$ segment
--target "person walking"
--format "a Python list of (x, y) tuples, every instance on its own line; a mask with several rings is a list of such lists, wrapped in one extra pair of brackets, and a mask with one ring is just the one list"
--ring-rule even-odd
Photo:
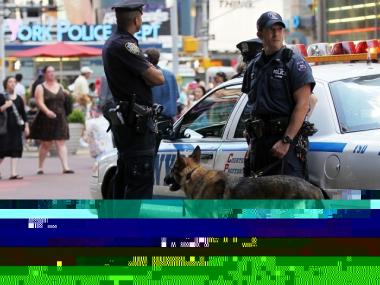
[(89, 118), (89, 112), (92, 100), (90, 96), (90, 90), (88, 80), (91, 76), (93, 72), (89, 67), (85, 66), (81, 68), (80, 73), (81, 73), (76, 79), (74, 82), (73, 87), (73, 95), (76, 101), (79, 105), (79, 106), (85, 115), (86, 118)]
[(37, 86), (44, 82), (44, 75), (42, 69), (40, 69), (39, 68), (38, 73), (36, 80), (31, 84), (30, 89), (30, 98), (34, 98), (35, 96), (35, 90)]
[(257, 21), (257, 36), (262, 40), (263, 50), (249, 65), (243, 79), (242, 91), (248, 94), (249, 102), (253, 106), (252, 110), (250, 127), (246, 130), (250, 135), (251, 141), (250, 146), (251, 150), (250, 161), (251, 169), (255, 174), (260, 173), (265, 175), (282, 174), (307, 178), (307, 173), (305, 148), (308, 144), (308, 139), (303, 127), (309, 107), (311, 94), (315, 84), (310, 66), (301, 55), (294, 53), (283, 45), (285, 30), (285, 24), (279, 14), (275, 12), (269, 11), (262, 14)]
[(15, 75), (16, 82), (15, 91), (16, 95), (20, 96), (23, 100), (24, 101), (24, 105), (26, 105), (27, 102), (26, 101), (25, 95), (26, 91), (24, 86), (21, 82), (23, 78), (23, 75), (19, 73)]
[(149, 49), (145, 50), (145, 54), (147, 55), (149, 62), (153, 64), (157, 69), (161, 70), (165, 79), (165, 83), (163, 85), (157, 86), (152, 87), (153, 102), (163, 106), (163, 110), (157, 119), (158, 130), (158, 134), (156, 140), (156, 153), (157, 153), (162, 137), (163, 132), (165, 132), (168, 128), (172, 128), (177, 112), (177, 100), (179, 97), (179, 90), (175, 76), (171, 71), (162, 68), (158, 66), (158, 63), (160, 58), (160, 54), (159, 50), (154, 48)]
[(125, 102), (122, 106), (129, 106), (120, 110), (118, 117), (119, 123), (110, 125), (118, 152), (117, 169), (114, 179), (113, 199), (151, 199), (153, 194), (155, 145), (155, 138), (156, 134), (153, 117), (149, 115), (137, 116), (135, 107), (139, 106), (149, 111), (153, 104), (151, 86), (164, 84), (164, 77), (161, 71), (153, 66), (146, 58), (138, 45), (138, 41), (133, 35), (142, 28), (143, 1), (136, 1), (124, 1), (113, 6), (116, 13), (117, 28), (105, 44), (103, 50), (103, 58), (104, 68), (110, 90), (116, 104), (120, 104), (121, 100)]
[(7, 76), (3, 82), (3, 86), (5, 91), (4, 94), (0, 94), (0, 112), (7, 112), (7, 132), (0, 136), (0, 165), (5, 157), (11, 157), (11, 173), (10, 180), (19, 180), (24, 178), (18, 174), (17, 165), (18, 167), (18, 160), (22, 157), (23, 149), (23, 134), (28, 137), (29, 129), (25, 110), (24, 101), (21, 96), (16, 94), (15, 88), (16, 84), (16, 79), (12, 76)]
[(35, 96), (39, 111), (31, 127), (31, 131), (30, 138), (40, 140), (38, 166), (37, 174), (41, 175), (45, 173), (43, 168), (46, 157), (54, 141), (60, 159), (63, 171), (63, 174), (71, 174), (75, 172), (68, 166), (68, 156), (65, 141), (69, 139), (69, 132), (64, 105), (66, 95), (61, 85), (57, 82), (54, 67), (50, 66), (46, 66), (43, 70), (44, 76), (44, 82), (36, 87)]

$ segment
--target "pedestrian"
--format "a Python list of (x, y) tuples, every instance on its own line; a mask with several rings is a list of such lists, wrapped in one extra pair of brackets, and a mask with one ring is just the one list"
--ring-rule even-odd
[(24, 105), (26, 104), (26, 100), (25, 95), (26, 91), (24, 86), (21, 82), (23, 78), (23, 75), (19, 73), (15, 75), (16, 82), (15, 91), (16, 95), (20, 96), (23, 100), (24, 101)]
[(36, 101), (34, 98), (30, 98), (29, 103), (29, 110), (26, 112), (27, 120), (29, 124), (30, 127), (31, 125), (38, 113), (38, 109)]
[(206, 93), (206, 89), (202, 86), (200, 85), (194, 89), (193, 94), (194, 96), (193, 105), (199, 101)]
[(223, 72), (219, 71), (221, 72), (217, 72), (214, 77), (213, 82), (213, 87), (215, 87), (227, 81), (227, 75)]
[(44, 75), (42, 69), (40, 69), (39, 68), (37, 77), (36, 79), (32, 84), (30, 87), (30, 97), (33, 98), (35, 97), (35, 90), (37, 86), (44, 82)]
[(139, 106), (145, 109), (152, 107), (153, 102), (151, 86), (164, 84), (164, 77), (161, 71), (153, 66), (146, 58), (138, 45), (138, 41), (133, 35), (142, 28), (143, 1), (136, 1), (124, 1), (113, 6), (116, 13), (117, 28), (106, 42), (103, 49), (103, 64), (109, 87), (114, 98), (115, 103), (120, 105), (122, 101), (127, 101), (122, 106), (129, 104), (127, 108), (122, 108), (118, 117), (119, 123), (111, 126), (115, 144), (118, 150), (117, 170), (114, 178), (113, 199), (151, 199), (153, 194), (154, 172), (155, 138), (156, 134), (153, 117), (146, 115), (137, 116), (135, 107)]
[(3, 86), (5, 91), (4, 94), (0, 94), (0, 112), (7, 112), (7, 129), (6, 133), (0, 136), (0, 165), (5, 157), (11, 157), (11, 173), (10, 180), (19, 180), (24, 178), (19, 175), (17, 170), (18, 160), (22, 157), (23, 149), (23, 134), (28, 137), (29, 129), (25, 109), (24, 102), (20, 95), (17, 95), (15, 91), (16, 79), (11, 76), (7, 76), (3, 82)]
[(93, 117), (87, 120), (85, 126), (86, 126), (85, 133), (86, 142), (88, 145), (91, 157), (96, 158), (108, 151), (113, 149), (112, 134), (106, 131), (108, 127), (108, 121), (104, 117), (101, 112), (97, 113)]
[(285, 25), (280, 15), (274, 12), (264, 12), (257, 21), (257, 35), (263, 42), (263, 51), (251, 61), (243, 80), (242, 91), (249, 95), (249, 104), (252, 104), (252, 119), (247, 130), (251, 138), (251, 147), (250, 163), (252, 171), (263, 175), (280, 174), (290, 175), (307, 178), (306, 156), (308, 140), (304, 127), (304, 121), (309, 108), (310, 97), (315, 84), (311, 69), (302, 56), (294, 53), (283, 45)]
[(75, 80), (73, 86), (73, 95), (75, 100), (85, 115), (86, 118), (89, 118), (89, 111), (91, 103), (92, 102), (90, 94), (91, 90), (90, 91), (88, 80), (91, 76), (93, 72), (89, 67), (85, 66), (81, 68), (80, 73), (81, 73)]
[(163, 110), (157, 119), (158, 132), (156, 140), (156, 153), (157, 153), (163, 134), (168, 128), (171, 129), (176, 118), (177, 106), (177, 100), (179, 97), (179, 90), (176, 79), (175, 75), (170, 71), (162, 68), (158, 66), (160, 55), (159, 49), (152, 48), (145, 50), (145, 53), (150, 63), (151, 63), (158, 69), (162, 72), (166, 82), (162, 85), (152, 87), (153, 102), (163, 106)]
[[(29, 127), (30, 129), (32, 125), (34, 120), (38, 113), (38, 109), (36, 101), (34, 98), (30, 98), (29, 101), (29, 109), (26, 113), (27, 121), (29, 125)], [(28, 148), (31, 146), (39, 146), (39, 141), (37, 140), (33, 140), (29, 138), (27, 138), (26, 147)]]
[(40, 140), (38, 166), (37, 174), (40, 175), (44, 174), (44, 168), (43, 168), (46, 157), (53, 143), (55, 144), (61, 163), (63, 174), (71, 174), (75, 172), (68, 166), (68, 156), (65, 141), (69, 139), (69, 130), (64, 105), (66, 95), (62, 86), (56, 81), (55, 71), (53, 66), (47, 66), (43, 69), (44, 77), (44, 82), (36, 87), (35, 94), (36, 101), (39, 111), (31, 127), (31, 133), (30, 138)]

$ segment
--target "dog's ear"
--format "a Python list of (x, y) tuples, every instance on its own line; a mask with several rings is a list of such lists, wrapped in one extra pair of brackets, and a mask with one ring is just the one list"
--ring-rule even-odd
[(196, 163), (200, 163), (201, 150), (199, 146), (200, 145), (197, 145), (193, 152), (190, 156)]

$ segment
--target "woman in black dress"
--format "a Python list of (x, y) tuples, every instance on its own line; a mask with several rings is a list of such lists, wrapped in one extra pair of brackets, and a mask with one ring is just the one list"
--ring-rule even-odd
[(50, 66), (46, 66), (43, 70), (44, 76), (44, 82), (36, 87), (35, 94), (35, 98), (39, 111), (31, 126), (31, 133), (30, 138), (40, 140), (41, 142), (39, 148), (39, 161), (37, 173), (38, 175), (44, 174), (43, 168), (44, 162), (53, 142), (55, 143), (64, 173), (65, 174), (75, 173), (68, 167), (68, 156), (65, 141), (69, 139), (69, 131), (64, 106), (65, 96), (66, 96), (61, 85), (56, 81), (54, 67)]
[(3, 135), (0, 135), (0, 165), (5, 157), (11, 157), (11, 180), (15, 180), (22, 179), (22, 176), (18, 175), (17, 170), (18, 159), (22, 157), (23, 145), (22, 135), (28, 136), (29, 132), (29, 127), (27, 121), (24, 105), (24, 102), (22, 98), (14, 92), (15, 90), (16, 81), (14, 77), (10, 76), (5, 78), (3, 84), (5, 92), (4, 94), (0, 94), (0, 112), (7, 112), (7, 133)]

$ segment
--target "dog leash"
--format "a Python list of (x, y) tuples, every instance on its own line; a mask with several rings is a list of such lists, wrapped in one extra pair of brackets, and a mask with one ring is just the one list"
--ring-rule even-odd
[(282, 160), (279, 159), (272, 163), (267, 166), (266, 166), (259, 170), (260, 171), (253, 172), (253, 177), (256, 178), (262, 176), (272, 169), (276, 167), (281, 163), (282, 163)]

